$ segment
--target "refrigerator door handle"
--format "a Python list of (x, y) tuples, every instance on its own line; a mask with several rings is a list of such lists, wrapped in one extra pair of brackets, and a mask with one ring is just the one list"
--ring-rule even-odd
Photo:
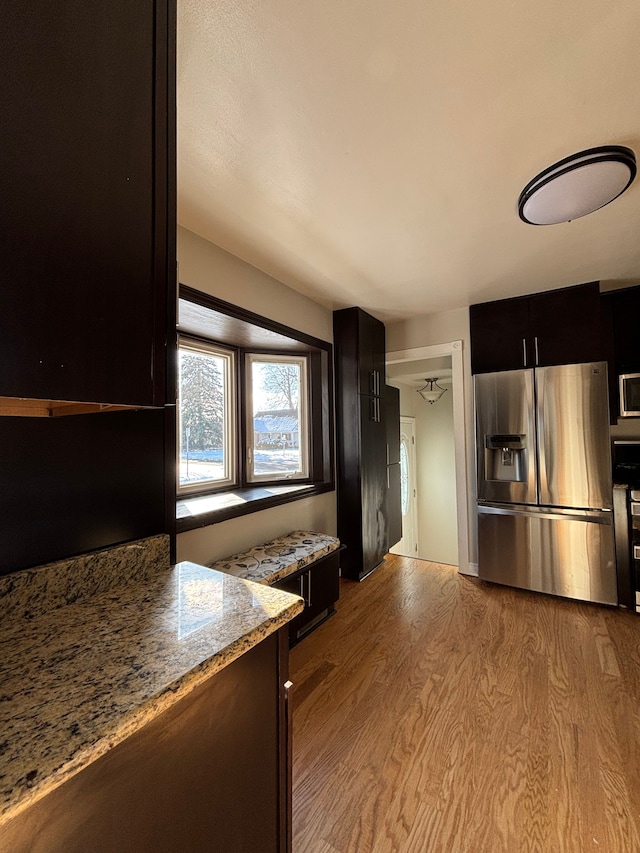
[(535, 366), (539, 366), (539, 353), (538, 340), (538, 336), (534, 336), (535, 357)]
[(571, 520), (604, 524), (608, 525), (612, 524), (612, 512), (608, 510), (574, 510), (552, 509), (511, 505), (495, 505), (478, 504), (478, 513), (483, 514), (516, 516), (555, 520)]
[(526, 338), (522, 337), (523, 353), (523, 367), (527, 368), (527, 353)]

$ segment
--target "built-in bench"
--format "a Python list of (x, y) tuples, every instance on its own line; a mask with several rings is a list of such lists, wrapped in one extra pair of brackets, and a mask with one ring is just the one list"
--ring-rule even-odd
[(301, 596), (305, 602), (305, 609), (289, 623), (290, 645), (294, 644), (335, 612), (335, 603), (339, 597), (340, 552), (344, 549), (337, 538), (324, 534), (308, 531), (296, 531), (227, 558), (209, 564), (210, 568), (248, 580), (272, 586)]

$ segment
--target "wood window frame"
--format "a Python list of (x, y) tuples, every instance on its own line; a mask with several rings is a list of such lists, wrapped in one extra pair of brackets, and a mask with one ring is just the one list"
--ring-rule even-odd
[[(211, 484), (201, 490), (194, 489), (187, 495), (181, 493), (176, 496), (176, 531), (183, 532), (330, 491), (335, 490), (334, 463), (333, 348), (332, 344), (187, 286), (179, 285), (179, 297), (178, 334), (186, 338), (197, 339), (237, 351), (237, 434), (238, 485), (221, 487)], [(309, 455), (308, 477), (301, 479), (247, 482), (245, 471), (247, 427), (244, 360), (248, 354), (271, 355), (304, 354), (308, 361)], [(168, 438), (173, 460), (177, 459), (177, 417), (173, 417), (173, 432)]]
[[(310, 420), (310, 409), (308, 400), (310, 367), (308, 354), (288, 354), (256, 352), (245, 352), (244, 357), (244, 370), (245, 392), (244, 402), (246, 423), (245, 446), (245, 469), (244, 474), (246, 484), (310, 481), (310, 438), (312, 431)], [(277, 364), (300, 364), (299, 403), (298, 407), (299, 415), (298, 433), (301, 452), (301, 472), (294, 475), (273, 477), (255, 472), (255, 440), (253, 434), (254, 407), (252, 403), (253, 397), (253, 382), (252, 365), (259, 362)]]
[[(187, 335), (178, 335), (178, 352), (182, 349), (198, 353), (212, 355), (225, 360), (225, 372), (223, 378), (223, 384), (226, 414), (223, 425), (226, 457), (224, 464), (226, 476), (218, 480), (212, 480), (182, 484), (180, 480), (180, 436), (176, 441), (176, 464), (177, 468), (176, 485), (177, 494), (181, 497), (212, 491), (228, 490), (237, 487), (239, 481), (238, 460), (238, 411), (237, 388), (238, 359), (236, 351), (229, 347), (224, 347), (216, 343)], [(177, 421), (180, 422), (180, 396), (178, 392), (178, 404), (176, 408)], [(178, 367), (178, 383), (180, 374)]]

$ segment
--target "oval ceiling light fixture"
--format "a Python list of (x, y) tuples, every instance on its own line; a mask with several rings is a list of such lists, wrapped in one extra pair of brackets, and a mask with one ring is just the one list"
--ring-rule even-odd
[(518, 203), (519, 216), (524, 222), (535, 225), (547, 225), (570, 221), (586, 215), (606, 205), (624, 192), (636, 177), (636, 159), (633, 150), (622, 146), (611, 145), (588, 149), (561, 160), (543, 171), (530, 181), (521, 192)]

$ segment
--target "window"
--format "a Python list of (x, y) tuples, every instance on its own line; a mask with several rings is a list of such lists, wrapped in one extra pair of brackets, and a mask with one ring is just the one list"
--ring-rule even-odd
[(333, 442), (332, 345), (186, 287), (181, 286), (179, 303), (178, 392), (176, 450), (178, 465), (177, 528), (179, 532), (333, 489)]
[(227, 486), (236, 483), (236, 447), (235, 362), (235, 353), (212, 345), (180, 337), (178, 348), (179, 361), (178, 378), (178, 491), (199, 491), (206, 486)]
[(308, 477), (309, 435), (307, 413), (307, 380), (306, 357), (271, 356), (251, 353), (247, 359), (248, 416), (247, 431), (247, 479), (251, 482), (280, 479), (299, 479)]

